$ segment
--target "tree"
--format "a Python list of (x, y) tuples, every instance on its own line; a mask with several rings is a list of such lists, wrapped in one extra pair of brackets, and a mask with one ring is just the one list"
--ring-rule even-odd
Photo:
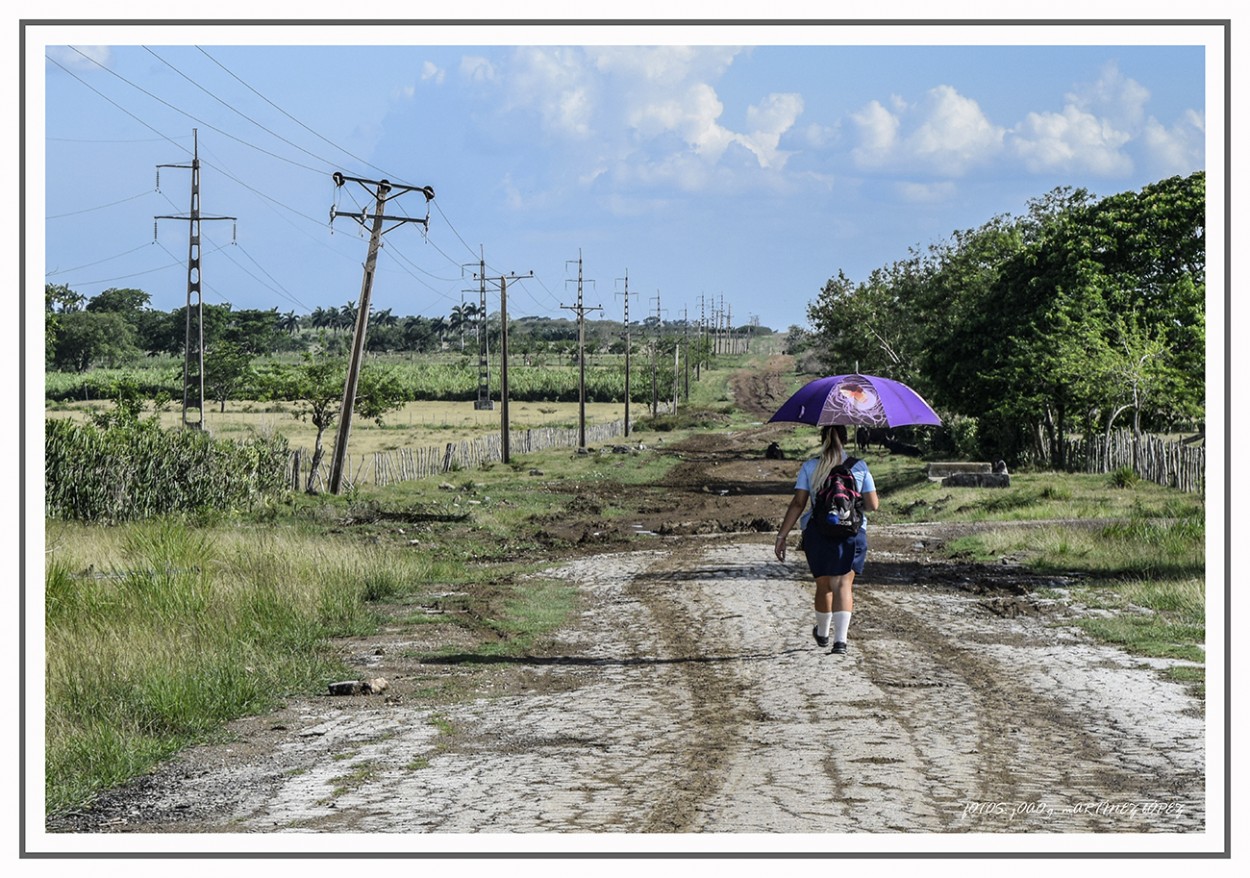
[(280, 317), (279, 322), (279, 328), (286, 332), (290, 335), (294, 335), (300, 328), (302, 324), (302, 318), (293, 310), (287, 312)]
[(433, 350), (437, 344), (437, 335), (429, 319), (421, 316), (410, 316), (403, 323), (403, 349), (418, 352)]
[(230, 311), (227, 304), (227, 317), (224, 326), (215, 327), (213, 332), (206, 331), (206, 348), (221, 341), (226, 341), (243, 351), (256, 355), (272, 353), (282, 345), (281, 317), (275, 308), (267, 310), (249, 309)]
[[(1078, 192), (1056, 191), (1024, 220), (999, 220), (963, 237), (943, 255), (927, 285), (925, 370), (937, 389), (940, 402), (989, 426), (986, 452), (1007, 456), (1029, 454), (1062, 466), (1066, 437), (1072, 432), (1092, 432), (1137, 388), (1139, 417), (1200, 415), (1203, 395), (1204, 333), (1203, 179), (1200, 174), (1093, 201)], [(1146, 390), (1163, 405), (1150, 412), (1141, 393)], [(1131, 365), (1150, 349), (1159, 352), (1147, 362)]]
[(151, 295), (141, 290), (125, 288), (110, 288), (93, 297), (86, 305), (86, 310), (91, 311), (120, 313), (133, 323), (137, 321), (139, 312), (147, 310), (151, 299)]
[(224, 413), (227, 400), (243, 385), (250, 374), (253, 356), (235, 344), (228, 342), (219, 342), (205, 352), (204, 362), (206, 395), (220, 403), (220, 411)]
[(82, 295), (75, 292), (67, 285), (45, 284), (45, 362), (50, 363), (54, 361), (58, 333), (60, 325), (60, 315), (80, 310), (85, 299)]
[[(272, 378), (281, 394), (297, 403), (295, 418), (309, 421), (316, 429), (309, 479), (306, 487), (307, 493), (316, 493), (320, 484), (319, 468), (324, 454), (323, 435), (339, 418), (346, 381), (347, 365), (344, 359), (315, 359), (306, 354), (300, 366), (282, 370)], [(358, 380), (354, 411), (362, 417), (371, 419), (380, 425), (385, 414), (401, 406), (405, 400), (402, 384), (394, 374), (366, 366), (362, 369)]]
[(56, 334), (52, 350), (52, 363), (55, 369), (84, 372), (96, 365), (119, 366), (134, 359), (140, 353), (134, 343), (134, 330), (120, 314), (113, 312), (73, 311), (59, 314)]

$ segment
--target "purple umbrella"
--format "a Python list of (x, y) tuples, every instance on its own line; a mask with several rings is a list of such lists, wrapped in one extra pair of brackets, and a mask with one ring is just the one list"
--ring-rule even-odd
[(868, 375), (852, 374), (825, 377), (810, 382), (798, 391), (770, 418), (770, 422), (797, 422), (821, 426), (833, 424), (874, 427), (895, 427), (905, 425), (941, 425), (941, 420), (929, 405), (910, 387), (894, 380)]

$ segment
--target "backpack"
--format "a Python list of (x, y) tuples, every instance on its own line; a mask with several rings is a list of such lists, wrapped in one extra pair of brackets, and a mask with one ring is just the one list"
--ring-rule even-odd
[(811, 523), (822, 535), (832, 539), (843, 539), (854, 536), (859, 532), (864, 520), (862, 495), (857, 488), (854, 476), (850, 470), (858, 460), (848, 456), (843, 462), (832, 469), (821, 488), (815, 494)]

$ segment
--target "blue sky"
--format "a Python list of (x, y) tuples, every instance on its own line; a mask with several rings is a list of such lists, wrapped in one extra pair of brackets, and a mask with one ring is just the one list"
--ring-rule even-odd
[[(619, 320), (628, 272), (631, 317), (706, 318), (723, 303), (736, 324), (805, 325), (807, 305), (840, 269), (853, 279), (1002, 214), (1023, 214), (1029, 201), (1063, 185), (1108, 195), (1207, 167), (1206, 48), (1185, 27), (1060, 31), (1084, 45), (1062, 45), (1040, 28), (965, 29), (955, 46), (949, 28), (878, 28), (867, 46), (863, 28), (728, 28), (481, 27), (283, 29), (104, 26), (38, 32), (44, 80), (46, 282), (67, 284), (89, 297), (111, 287), (141, 287), (163, 311), (186, 302), (187, 222), (154, 218), (189, 211), (190, 171), (156, 166), (190, 163), (193, 128), (198, 131), (203, 214), (238, 218), (202, 223), (204, 302), (301, 313), (357, 301), (368, 238), (351, 218), (329, 219), (330, 208), (360, 212), (370, 200), (365, 186), (333, 186), (332, 172), (435, 189), (427, 231), (414, 222), (387, 232), (373, 288), (374, 308), (435, 317), (476, 298), (475, 262), (484, 253), (488, 275), (534, 272), (535, 278), (510, 285), (509, 314), (570, 317), (581, 255), (586, 303)], [(409, 192), (387, 210), (424, 218), (425, 199)]]

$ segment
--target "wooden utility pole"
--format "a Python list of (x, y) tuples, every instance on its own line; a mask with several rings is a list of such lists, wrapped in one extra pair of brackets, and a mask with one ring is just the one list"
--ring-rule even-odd
[[(160, 164), (156, 168), (167, 167), (191, 169), (191, 198), (189, 216), (156, 216), (153, 220), (170, 219), (189, 221), (189, 240), (185, 326), (182, 422), (184, 427), (202, 430), (204, 426), (204, 349), (200, 221), (237, 219), (223, 216), (205, 217), (200, 214), (200, 164), (198, 158), (198, 129), (193, 129), (193, 156), (191, 164)], [(198, 413), (194, 421), (188, 413), (193, 407)], [(159, 169), (157, 175), (157, 190), (159, 185)]]
[(585, 426), (585, 311), (590, 310), (603, 311), (601, 305), (589, 308), (583, 305), (583, 265), (580, 250), (577, 265), (578, 263), (577, 292), (577, 306), (567, 306), (562, 304), (561, 308), (575, 311), (577, 315), (578, 327), (579, 373), (579, 449), (586, 449)]
[[(337, 171), (332, 175), (336, 186), (340, 188), (349, 181), (358, 183), (366, 188), (375, 186), (370, 242), (363, 275), (354, 333), (352, 350), (340, 413), (340, 419), (332, 461), (330, 491), (335, 494), (340, 493), (352, 420), (370, 313), (371, 292), (377, 257), (383, 235), (398, 226), (411, 222), (420, 223), (428, 229), (428, 203), (435, 197), (431, 186), (419, 187), (392, 184), (386, 180), (376, 181), (347, 176)], [(421, 192), (426, 198), (427, 216), (423, 218), (384, 215), (384, 207), (389, 200), (411, 191)], [(354, 218), (364, 227), (369, 217), (365, 212), (340, 212), (333, 206), (330, 213), (331, 222), (339, 215)], [(386, 221), (395, 223), (389, 228), (383, 228)]]
[(482, 282), (498, 282), (500, 286), (500, 308), (501, 328), (500, 351), (501, 377), (501, 459), (505, 464), (510, 462), (510, 423), (508, 370), (509, 366), (508, 347), (507, 284), (509, 280), (517, 280), (534, 277), (532, 269), (528, 274), (519, 276), (514, 273), (488, 278), (482, 275)]

